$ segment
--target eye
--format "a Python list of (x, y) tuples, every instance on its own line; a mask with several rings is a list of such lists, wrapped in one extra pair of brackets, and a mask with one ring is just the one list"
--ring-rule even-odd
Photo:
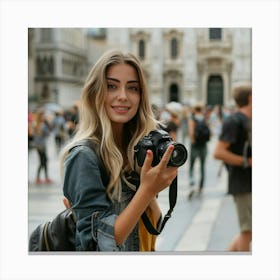
[(115, 84), (111, 83), (107, 83), (107, 89), (112, 90), (112, 89), (116, 89), (117, 88)]
[(135, 92), (139, 92), (140, 90), (138, 85), (132, 85), (128, 87), (128, 90), (131, 91)]

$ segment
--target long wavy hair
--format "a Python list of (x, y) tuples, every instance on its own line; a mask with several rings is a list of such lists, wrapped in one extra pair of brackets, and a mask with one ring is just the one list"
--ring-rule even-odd
[(42, 134), (42, 125), (45, 119), (45, 114), (44, 110), (40, 108), (39, 110), (38, 108), (35, 118), (35, 130), (34, 128), (35, 133), (37, 136), (41, 136)]
[[(121, 182), (124, 172), (129, 172), (134, 169), (134, 147), (138, 142), (142, 138), (152, 130), (156, 129), (158, 122), (154, 117), (149, 100), (146, 84), (140, 62), (134, 55), (129, 53), (125, 54), (119, 51), (109, 51), (102, 56), (91, 69), (84, 85), (81, 96), (80, 113), (79, 124), (75, 135), (69, 144), (62, 150), (62, 175), (63, 173), (63, 163), (70, 149), (79, 141), (83, 139), (88, 139), (95, 142), (99, 148), (98, 153), (101, 158), (110, 177), (108, 185), (106, 186), (109, 197), (119, 199), (121, 195)], [(138, 75), (140, 83), (140, 101), (138, 110), (135, 116), (129, 122), (124, 124), (125, 125), (123, 138), (125, 143), (127, 158), (127, 163), (124, 167), (124, 162), (122, 154), (115, 141), (110, 120), (106, 112), (104, 103), (105, 103), (107, 88), (106, 74), (109, 67), (118, 64), (127, 64), (132, 66), (136, 71)]]

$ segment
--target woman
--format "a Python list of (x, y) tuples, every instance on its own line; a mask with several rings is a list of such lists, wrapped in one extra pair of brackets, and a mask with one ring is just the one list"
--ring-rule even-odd
[[(98, 251), (131, 251), (148, 250), (143, 245), (145, 240), (139, 237), (138, 226), (140, 217), (146, 209), (150, 213), (155, 224), (160, 220), (161, 214), (155, 198), (158, 193), (170, 185), (177, 175), (177, 167), (166, 167), (175, 146), (170, 145), (159, 164), (152, 168), (153, 152), (148, 150), (143, 167), (136, 166), (134, 159), (134, 145), (152, 130), (157, 128), (158, 123), (154, 118), (150, 104), (142, 70), (138, 59), (131, 54), (126, 54), (116, 51), (111, 51), (106, 53), (99, 59), (90, 72), (87, 78), (82, 92), (79, 127), (71, 143), (66, 147), (62, 158), (64, 163), (64, 183), (63, 188), (64, 194), (75, 213), (77, 218), (76, 250), (93, 250), (96, 242)], [(140, 175), (140, 184), (136, 193), (135, 186), (129, 183), (128, 178), (130, 173), (135, 169)], [(98, 149), (95, 154), (88, 146), (75, 146), (76, 143), (84, 139), (89, 139), (97, 144)], [(102, 181), (100, 170), (98, 166), (98, 158), (100, 158), (109, 175), (108, 183), (104, 185)]]
[[(36, 184), (41, 184), (45, 182), (46, 183), (51, 185), (52, 181), (49, 177), (48, 172), (48, 166), (47, 147), (47, 143), (46, 143), (51, 131), (50, 127), (45, 117), (45, 113), (43, 109), (39, 109), (37, 112), (36, 117), (34, 132), (34, 144), (37, 150), (39, 157), (39, 165), (37, 171)], [(41, 180), (40, 176), (41, 170), (44, 170), (45, 176), (45, 181)]]

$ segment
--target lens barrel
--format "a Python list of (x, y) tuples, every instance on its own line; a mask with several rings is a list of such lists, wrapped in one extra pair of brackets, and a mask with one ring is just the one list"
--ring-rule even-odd
[(186, 161), (188, 157), (188, 153), (187, 150), (183, 144), (177, 143), (173, 143), (174, 147), (174, 149), (170, 158), (168, 165), (170, 166), (179, 167), (183, 165)]

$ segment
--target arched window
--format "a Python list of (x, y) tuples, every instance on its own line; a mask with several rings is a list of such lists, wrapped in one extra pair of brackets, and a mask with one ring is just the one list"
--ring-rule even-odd
[(37, 75), (41, 75), (42, 73), (42, 65), (40, 57), (38, 56), (36, 59), (36, 69)]
[(141, 39), (139, 42), (139, 56), (141, 59), (145, 59), (145, 44), (144, 40)]
[(49, 69), (48, 65), (48, 61), (46, 57), (46, 55), (43, 59), (42, 63), (42, 67), (41, 70), (42, 68), (42, 73), (41, 74), (43, 75), (48, 74), (48, 67)]
[(172, 59), (176, 59), (178, 55), (178, 42), (176, 38), (172, 38), (171, 41), (171, 57)]
[(49, 70), (48, 68), (49, 72), (48, 70), (49, 74), (54, 74), (54, 60), (52, 56), (49, 58), (49, 68), (48, 66)]
[(45, 100), (48, 99), (49, 99), (50, 95), (50, 90), (48, 84), (44, 84), (42, 87), (41, 98)]

